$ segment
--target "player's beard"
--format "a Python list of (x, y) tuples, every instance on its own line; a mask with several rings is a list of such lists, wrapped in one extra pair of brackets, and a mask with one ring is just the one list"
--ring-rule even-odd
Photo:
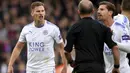
[(42, 17), (41, 19), (40, 16), (36, 15), (34, 16), (35, 26), (37, 26), (38, 27), (42, 25), (43, 23), (44, 25), (44, 18)]

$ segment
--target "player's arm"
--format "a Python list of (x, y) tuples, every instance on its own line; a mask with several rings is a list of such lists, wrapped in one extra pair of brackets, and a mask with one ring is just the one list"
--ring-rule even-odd
[(67, 67), (67, 61), (64, 54), (64, 43), (62, 42), (63, 43), (59, 43), (58, 45), (60, 49), (60, 54), (62, 59), (62, 63), (66, 66), (64, 67)]
[(116, 42), (120, 50), (124, 51), (125, 52), (130, 53), (130, 42), (126, 43), (124, 43)]
[[(125, 52), (130, 53), (130, 35), (128, 35), (129, 33), (129, 31), (128, 32), (124, 30), (128, 29), (129, 30), (129, 26), (127, 25), (129, 25), (129, 21), (127, 17), (123, 15), (119, 14), (113, 19), (116, 19), (115, 22), (116, 23), (119, 25), (122, 25), (127, 29), (125, 29), (121, 27), (117, 29), (121, 29), (117, 31), (119, 32), (117, 34), (118, 36), (114, 39), (120, 39), (120, 41), (117, 40), (116, 42), (120, 50), (121, 50)], [(125, 36), (124, 34), (125, 32)], [(124, 19), (125, 19), (125, 20), (124, 21)], [(127, 27), (125, 27), (125, 26), (126, 26)]]
[(21, 51), (24, 46), (25, 43), (21, 42), (17, 42), (17, 43), (14, 49), (10, 58), (10, 60), (8, 66), (8, 73), (14, 73), (12, 72), (13, 70), (13, 65), (15, 61), (19, 55)]
[(67, 73), (67, 61), (64, 54), (64, 45), (62, 37), (60, 33), (60, 31), (58, 27), (57, 26), (54, 30), (54, 34), (53, 32), (54, 36), (55, 37), (53, 37), (56, 42), (57, 43), (59, 48), (60, 48), (60, 53), (62, 60), (62, 64), (63, 62), (64, 66), (61, 73)]
[(62, 42), (63, 43), (59, 43), (58, 45), (60, 49), (60, 53), (62, 60), (62, 62), (64, 66), (61, 72), (62, 73), (67, 73), (67, 61), (65, 57), (64, 50), (64, 43)]
[[(108, 47), (112, 49), (112, 52), (113, 52), (113, 58), (114, 58), (114, 65), (116, 65), (116, 68), (117, 68), (117, 66), (119, 66), (120, 64), (119, 60), (120, 60), (120, 54), (119, 53), (118, 47), (117, 44), (112, 40), (112, 33), (111, 30), (109, 28), (106, 28), (107, 29), (105, 33), (105, 42), (108, 45)], [(115, 67), (114, 68), (115, 68)], [(119, 68), (119, 67), (118, 67)]]
[(116, 42), (120, 50), (124, 51), (125, 52), (130, 53), (130, 36), (128, 31), (127, 33), (127, 28), (125, 29), (120, 27), (120, 31), (117, 33), (120, 34), (116, 37), (118, 38), (119, 36), (120, 41), (121, 42), (118, 41)]
[[(120, 56), (118, 48), (118, 46), (113, 46), (112, 49), (114, 60), (114, 65), (116, 65), (116, 66), (120, 64), (119, 59), (120, 61)], [(119, 68), (119, 67), (118, 66), (118, 68)]]
[(17, 43), (14, 49), (10, 58), (9, 65), (10, 66), (11, 66), (15, 63), (14, 62), (19, 55), (22, 49), (23, 48), (25, 43), (21, 42), (17, 42)]
[(117, 44), (119, 48), (119, 50), (121, 50), (125, 52), (130, 53), (130, 36), (128, 30), (127, 32), (127, 28), (125, 29), (121, 27), (116, 28), (121, 30), (118, 30), (115, 36), (114, 40)]
[(8, 73), (13, 73), (13, 65), (15, 61), (19, 55), (24, 46), (26, 41), (25, 34), (25, 28), (23, 28), (20, 34), (20, 35), (19, 39), (14, 48), (11, 56), (10, 59), (8, 66)]

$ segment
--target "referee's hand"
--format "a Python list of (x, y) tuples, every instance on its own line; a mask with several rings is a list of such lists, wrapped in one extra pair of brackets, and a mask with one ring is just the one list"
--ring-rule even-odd
[(6, 73), (14, 73), (13, 68), (12, 66), (8, 66), (8, 72)]
[(120, 73), (119, 70), (119, 68), (113, 68), (112, 73)]
[(73, 68), (76, 66), (74, 60), (71, 64), (70, 62), (70, 66)]

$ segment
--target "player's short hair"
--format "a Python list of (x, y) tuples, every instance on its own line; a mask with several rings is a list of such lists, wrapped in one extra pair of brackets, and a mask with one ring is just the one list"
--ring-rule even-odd
[(114, 4), (110, 2), (106, 1), (103, 1), (99, 3), (99, 7), (101, 5), (106, 5), (106, 9), (107, 7), (108, 11), (112, 11), (113, 12), (112, 17), (115, 15), (115, 11), (116, 9)]
[(38, 6), (43, 6), (44, 8), (44, 3), (43, 3), (39, 1), (35, 1), (37, 2), (33, 2), (31, 5), (31, 10)]
[(122, 10), (126, 11), (130, 11), (130, 0), (122, 0), (122, 5), (121, 3)]
[(84, 4), (80, 2), (78, 5), (78, 8), (80, 12), (80, 14), (89, 14), (93, 12), (93, 8), (94, 8), (93, 4), (90, 2), (88, 6), (85, 6)]

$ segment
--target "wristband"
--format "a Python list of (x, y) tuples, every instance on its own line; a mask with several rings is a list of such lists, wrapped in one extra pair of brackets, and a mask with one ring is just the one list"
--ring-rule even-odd
[(121, 66), (119, 65), (114, 65), (114, 68), (119, 68)]

